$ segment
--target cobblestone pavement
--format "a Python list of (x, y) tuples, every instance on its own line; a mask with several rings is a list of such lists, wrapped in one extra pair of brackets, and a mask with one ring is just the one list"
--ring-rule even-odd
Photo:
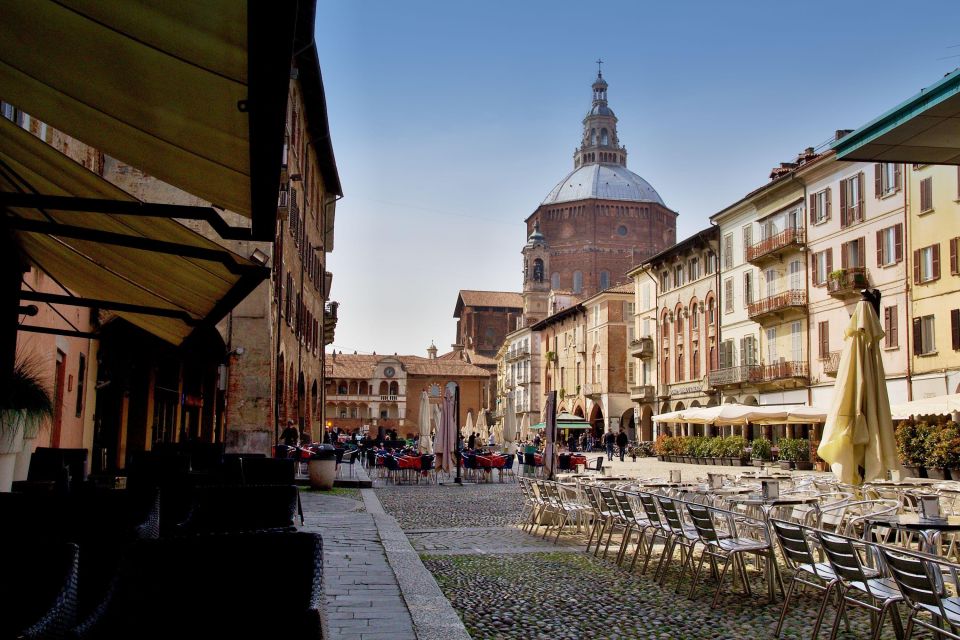
[(561, 540), (559, 545), (554, 545), (551, 538), (547, 540), (532, 536), (514, 527), (482, 527), (484, 528), (407, 530), (405, 532), (415, 550), (422, 554), (439, 555), (525, 553), (534, 553), (548, 551), (577, 551), (578, 547), (570, 540)]
[(468, 527), (501, 527), (515, 524), (522, 502), (522, 498), (517, 482), (457, 486), (430, 484), (378, 486), (375, 490), (384, 510), (395, 518), (404, 530), (459, 528)]

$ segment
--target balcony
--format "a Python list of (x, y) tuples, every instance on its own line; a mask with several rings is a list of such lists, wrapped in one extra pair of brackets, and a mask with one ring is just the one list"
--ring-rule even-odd
[(398, 395), (394, 394), (380, 394), (379, 397), (380, 401), (397, 401), (398, 397)]
[(758, 365), (744, 365), (715, 370), (710, 372), (707, 377), (707, 382), (712, 388), (734, 387), (757, 382), (762, 376), (762, 368)]
[(649, 359), (653, 357), (654, 353), (654, 346), (653, 339), (648, 336), (632, 340), (629, 345), (631, 354), (634, 357), (644, 359)]
[(655, 389), (653, 385), (631, 385), (630, 390), (631, 400), (637, 402), (653, 402), (655, 399)]
[(829, 295), (841, 299), (845, 299), (859, 297), (861, 289), (869, 287), (866, 269), (863, 267), (851, 267), (853, 268), (840, 269), (830, 273), (827, 280), (827, 287)]
[(777, 257), (779, 251), (792, 247), (799, 247), (805, 245), (805, 230), (801, 227), (788, 228), (777, 234), (762, 240), (748, 247), (746, 253), (746, 260), (752, 264), (758, 265)]
[(670, 397), (670, 385), (662, 384), (657, 386), (657, 394), (659, 398), (665, 399)]
[(806, 362), (802, 361), (782, 361), (777, 363), (761, 366), (761, 381), (767, 383), (808, 378), (808, 367)]
[(530, 352), (529, 348), (515, 348), (507, 351), (506, 358), (509, 361), (515, 361), (530, 356)]
[(705, 376), (701, 379), (697, 379), (674, 383), (669, 385), (669, 393), (671, 397), (688, 395), (693, 394), (713, 393), (713, 387), (709, 380), (709, 376)]
[(324, 307), (323, 322), (324, 346), (332, 344), (334, 340), (335, 330), (338, 318), (338, 310), (339, 302), (332, 301), (327, 303)]
[(821, 358), (824, 374), (827, 376), (835, 378), (837, 374), (841, 352), (839, 351), (834, 351), (829, 353), (826, 358)]
[(767, 297), (748, 305), (748, 315), (751, 320), (758, 321), (773, 316), (783, 314), (789, 311), (806, 312), (807, 299), (806, 292), (800, 289), (792, 289), (781, 293)]
[(589, 397), (597, 397), (601, 395), (602, 391), (601, 385), (598, 383), (586, 383), (582, 385), (582, 392), (584, 396)]

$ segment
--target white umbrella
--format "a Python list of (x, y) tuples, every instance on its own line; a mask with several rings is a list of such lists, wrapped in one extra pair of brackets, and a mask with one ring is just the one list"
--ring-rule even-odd
[(464, 430), (465, 437), (467, 437), (474, 432), (474, 421), (472, 412), (467, 414), (467, 418)]
[(517, 434), (515, 410), (513, 395), (511, 394), (506, 397), (506, 408), (504, 416), (503, 437), (503, 441), (508, 454), (512, 454), (516, 452), (516, 438)]
[(556, 432), (556, 391), (550, 391), (548, 395), (545, 410), (545, 437), (546, 441), (543, 459), (546, 473), (548, 478), (552, 478), (554, 467), (554, 455)]
[(454, 456), (456, 449), (456, 430), (455, 401), (452, 392), (447, 388), (442, 401), (441, 416), (435, 446), (436, 453), (441, 456), (439, 469), (440, 468), (449, 474), (454, 466)]
[(475, 426), (477, 432), (480, 437), (483, 437), (485, 431), (487, 436), (489, 436), (489, 428), (486, 421), (486, 411), (482, 409), (478, 412), (478, 417)]
[(856, 484), (884, 478), (887, 471), (898, 467), (892, 422), (879, 341), (885, 336), (871, 302), (859, 301), (845, 332), (845, 344), (840, 358), (832, 403), (826, 421), (823, 437), (818, 448), (818, 455), (829, 463), (836, 477), (843, 483)]
[(920, 399), (908, 402), (900, 403), (891, 406), (891, 414), (894, 419), (906, 419), (912, 416), (941, 415), (949, 415), (960, 411), (960, 394), (945, 395)]
[(431, 415), (428, 395), (426, 391), (422, 391), (420, 398), (420, 403), (418, 419), (419, 419), (419, 449), (421, 453), (430, 454), (432, 449), (431, 434)]
[(525, 440), (528, 439), (530, 435), (530, 418), (528, 413), (524, 413), (521, 420), (519, 431), (521, 440)]
[(681, 417), (684, 411), (680, 410), (676, 411), (664, 413), (652, 416), (652, 421), (658, 423), (681, 422), (685, 422)]

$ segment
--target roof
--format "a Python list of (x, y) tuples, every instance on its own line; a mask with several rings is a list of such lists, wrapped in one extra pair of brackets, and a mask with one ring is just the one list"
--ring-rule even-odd
[(960, 164), (960, 68), (839, 140), (832, 145), (841, 160), (935, 164)]
[(585, 310), (582, 304), (577, 304), (570, 306), (549, 316), (538, 322), (530, 326), (531, 331), (541, 331), (554, 323), (564, 319), (578, 312), (584, 312)]
[[(78, 0), (12, 0), (4, 4), (4, 27), (0, 29), (0, 75), (4, 100), (57, 129), (125, 163), (197, 197), (251, 219), (254, 239), (273, 240), (285, 132), (291, 61), (295, 51), (302, 66), (309, 66), (314, 28), (315, 2), (262, 3), (213, 0), (196, 3), (160, 3), (149, 0), (86, 2)], [(329, 190), (340, 191), (329, 153), (325, 112), (317, 69), (304, 70), (306, 99), (310, 102), (313, 135)]]
[(441, 355), (437, 356), (437, 360), (460, 361), (467, 362), (479, 366), (496, 366), (497, 362), (495, 358), (491, 358), (478, 353), (471, 349), (457, 349)]
[(454, 318), (459, 318), (464, 307), (494, 307), (523, 309), (523, 299), (522, 294), (514, 292), (482, 291), (475, 290), (460, 290), (454, 313)]
[(338, 353), (334, 356), (328, 356), (325, 362), (333, 368), (327, 378), (358, 379), (368, 379), (373, 377), (376, 366), (383, 361), (399, 361), (408, 375), (468, 377), (490, 377), (490, 372), (462, 360), (449, 358), (452, 353), (432, 359), (411, 355), (394, 355), (348, 354)]
[(710, 240), (717, 240), (719, 237), (719, 227), (712, 225), (700, 231), (666, 249), (648, 258), (643, 264), (652, 264), (663, 261), (665, 259), (681, 253), (690, 247), (699, 243), (705, 244)]
[(545, 205), (573, 201), (591, 199), (618, 200), (640, 202), (652, 202), (666, 206), (660, 196), (648, 182), (625, 167), (613, 164), (592, 163), (583, 165), (567, 175), (551, 190), (541, 204)]

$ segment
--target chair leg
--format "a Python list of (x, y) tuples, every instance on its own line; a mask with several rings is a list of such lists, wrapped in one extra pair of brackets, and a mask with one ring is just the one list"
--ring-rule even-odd
[(710, 548), (705, 547), (701, 554), (699, 562), (698, 561), (696, 572), (695, 570), (692, 585), (688, 597), (692, 599), (694, 596), (696, 588), (698, 583), (704, 560)]
[(723, 568), (720, 574), (716, 591), (713, 600), (711, 604), (711, 608), (716, 608), (723, 585), (723, 581), (731, 562), (731, 558), (735, 564), (738, 560), (734, 554), (728, 554), (724, 562)]
[(836, 580), (830, 582), (826, 585), (823, 598), (813, 630), (811, 638), (817, 640), (822, 623), (830, 597), (837, 582)]
[(831, 630), (830, 640), (835, 640), (838, 634), (840, 621), (845, 612), (847, 603), (845, 595), (845, 588), (841, 583), (837, 583), (837, 590), (839, 597), (838, 607)]
[(790, 600), (793, 594), (797, 581), (795, 578), (789, 584), (782, 609), (778, 621), (775, 631), (775, 638), (779, 638), (782, 628), (789, 606)]

